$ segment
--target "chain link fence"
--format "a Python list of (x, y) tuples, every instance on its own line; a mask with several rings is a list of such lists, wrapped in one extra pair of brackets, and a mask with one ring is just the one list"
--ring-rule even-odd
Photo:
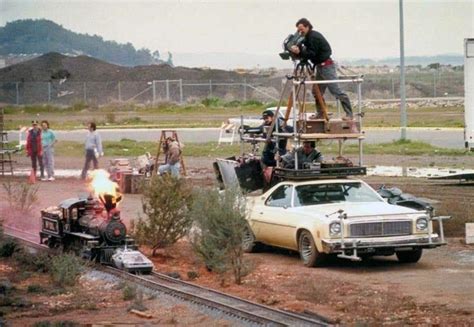
[[(168, 102), (183, 104), (197, 102), (207, 98), (217, 98), (227, 102), (253, 100), (267, 103), (278, 101), (283, 85), (284, 77), (271, 77), (258, 79), (234, 81), (206, 80), (165, 80), (143, 81), (78, 82), (72, 81), (26, 82), (13, 81), (9, 82), (0, 82), (0, 103), (24, 105), (47, 103), (58, 105), (72, 105), (76, 103), (83, 103), (93, 105), (102, 105), (110, 103), (127, 103), (154, 104)], [(425, 73), (406, 74), (406, 93), (408, 98), (452, 97), (464, 97), (464, 79), (463, 72), (455, 72), (430, 71)], [(382, 99), (395, 99), (399, 97), (400, 83), (398, 74), (365, 75), (362, 87), (362, 98), (375, 100)], [(342, 86), (352, 99), (357, 99), (357, 89), (355, 84), (351, 85), (346, 84)], [(311, 98), (310, 89), (307, 93), (309, 101)], [(329, 92), (325, 92), (330, 100)]]

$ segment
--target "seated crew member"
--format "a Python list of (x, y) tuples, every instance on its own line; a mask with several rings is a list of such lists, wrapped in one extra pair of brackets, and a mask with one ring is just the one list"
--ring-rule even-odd
[[(275, 154), (277, 153), (281, 156), (286, 154), (287, 138), (280, 138), (278, 145), (272, 140), (266, 143), (262, 152), (262, 163), (266, 166), (272, 167), (276, 166)], [(274, 120), (274, 112), (270, 110), (265, 110), (262, 114), (262, 118), (265, 122), (257, 128), (260, 134), (261, 132), (265, 138), (270, 131), (266, 130), (271, 127)], [(293, 133), (293, 128), (289, 126), (285, 126), (284, 122), (282, 118), (278, 118), (278, 123), (274, 125), (273, 131), (275, 131), (278, 125), (278, 132)]]
[(323, 155), (315, 147), (315, 141), (304, 141), (303, 146), (298, 149), (294, 152), (290, 152), (280, 157), (282, 164), (283, 168), (294, 169), (295, 167), (295, 152), (297, 156), (298, 162), (298, 168), (300, 169), (304, 168), (305, 163), (323, 162)]

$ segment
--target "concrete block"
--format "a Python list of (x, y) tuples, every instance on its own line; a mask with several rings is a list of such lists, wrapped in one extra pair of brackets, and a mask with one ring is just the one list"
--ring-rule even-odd
[(474, 223), (466, 223), (466, 244), (474, 244)]

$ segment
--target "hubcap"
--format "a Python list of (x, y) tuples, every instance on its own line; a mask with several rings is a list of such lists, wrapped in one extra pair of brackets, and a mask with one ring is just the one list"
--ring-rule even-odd
[(310, 239), (306, 236), (305, 235), (302, 237), (301, 244), (301, 255), (303, 259), (305, 262), (309, 260), (309, 259), (313, 254), (313, 250)]
[(243, 236), (243, 243), (245, 247), (247, 247), (251, 246), (254, 241), (253, 235), (252, 235), (251, 231), (247, 228), (245, 228)]

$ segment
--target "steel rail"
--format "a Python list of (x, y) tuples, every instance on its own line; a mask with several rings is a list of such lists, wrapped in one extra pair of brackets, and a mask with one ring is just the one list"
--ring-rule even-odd
[[(151, 290), (161, 292), (188, 302), (207, 307), (222, 312), (230, 317), (251, 323), (266, 326), (329, 326), (328, 320), (321, 316), (317, 316), (317, 319), (302, 315), (277, 309), (247, 300), (215, 290), (170, 277), (161, 273), (153, 272), (149, 275), (135, 275), (113, 267), (107, 266), (98, 266), (97, 270), (140, 285)], [(46, 251), (50, 250), (47, 246), (39, 244), (32, 240), (11, 232), (13, 231), (20, 232), (24, 234), (35, 235), (31, 233), (25, 232), (15, 228), (4, 226), (4, 234), (17, 239), (22, 243), (29, 247), (37, 250)]]
[[(151, 277), (172, 283), (178, 284), (187, 288), (189, 287), (192, 291), (207, 292), (210, 297), (222, 297), (224, 301), (231, 300), (237, 302), (239, 302), (244, 305), (249, 305), (256, 309), (262, 310), (262, 315), (268, 312), (273, 319), (278, 316), (291, 320), (287, 323), (297, 324), (302, 322), (313, 325), (320, 325), (325, 326), (329, 323), (328, 319), (320, 315), (317, 320), (311, 318), (303, 317), (299, 314), (274, 308), (254, 302), (213, 289), (177, 279), (157, 272), (152, 272)], [(297, 321), (291, 321), (295, 319)]]
[(230, 316), (238, 318), (245, 321), (265, 326), (328, 326), (329, 323), (322, 318), (317, 320), (306, 316), (301, 316), (297, 314), (273, 308), (246, 300), (214, 290), (203, 287), (154, 272), (152, 274), (139, 276), (111, 267), (101, 267), (101, 270), (131, 282), (139, 284), (151, 290), (157, 290), (175, 297), (214, 309), (217, 309)]

